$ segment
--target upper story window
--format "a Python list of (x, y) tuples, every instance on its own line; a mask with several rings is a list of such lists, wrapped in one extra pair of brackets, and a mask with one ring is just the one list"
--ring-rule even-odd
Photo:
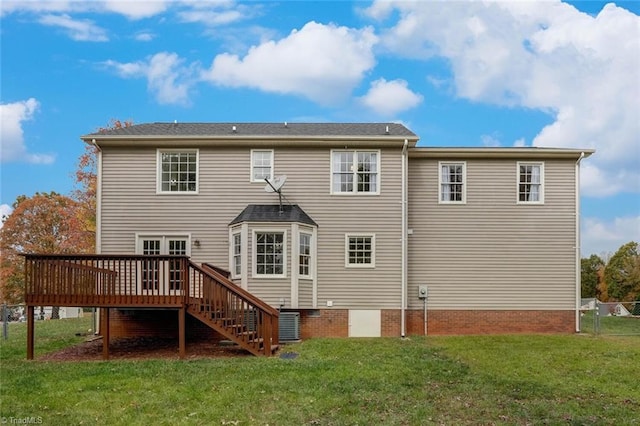
[(346, 267), (375, 267), (375, 262), (374, 258), (375, 250), (375, 235), (346, 235), (345, 239), (346, 249)]
[(439, 183), (440, 187), (439, 194), (439, 202), (443, 203), (464, 204), (466, 201), (466, 162), (460, 162), (452, 163), (446, 162), (439, 162)]
[(198, 189), (198, 150), (158, 150), (158, 166), (157, 189), (158, 193), (197, 193)]
[(377, 151), (337, 151), (332, 151), (332, 181), (331, 186), (333, 194), (379, 194), (379, 161), (380, 153)]
[(286, 254), (285, 245), (285, 232), (261, 232), (255, 231), (254, 236), (254, 275), (261, 277), (286, 277), (285, 265), (286, 263), (285, 258)]
[(260, 182), (264, 183), (265, 178), (269, 179), (273, 179), (274, 175), (273, 171), (274, 155), (273, 150), (251, 150), (251, 182)]
[(518, 178), (518, 195), (517, 202), (525, 204), (542, 204), (544, 201), (544, 162), (533, 163), (517, 162)]

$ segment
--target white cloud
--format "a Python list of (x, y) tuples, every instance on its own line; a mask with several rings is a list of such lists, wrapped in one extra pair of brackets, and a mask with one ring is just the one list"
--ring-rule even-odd
[(132, 63), (120, 63), (112, 60), (104, 62), (104, 65), (116, 71), (121, 77), (128, 78), (146, 78), (148, 89), (155, 97), (160, 104), (180, 104), (185, 105), (189, 103), (189, 92), (195, 81), (194, 76), (196, 73), (196, 64), (189, 67), (184, 66), (184, 60), (174, 53), (161, 52), (147, 58), (145, 61), (140, 61)]
[(582, 257), (587, 257), (592, 254), (613, 254), (624, 244), (631, 241), (640, 242), (640, 216), (629, 216), (625, 217), (618, 217), (609, 221), (605, 221), (598, 218), (586, 218), (582, 221), (581, 244)]
[(533, 146), (592, 148), (597, 150), (584, 174), (584, 194), (598, 196), (624, 192), (640, 192), (640, 53), (640, 17), (610, 3), (595, 17), (578, 11), (571, 5), (557, 1), (535, 2), (447, 2), (446, 7), (440, 2), (409, 2), (392, 0), (375, 2), (367, 13), (378, 20), (400, 18), (381, 34), (381, 43), (392, 53), (423, 60), (437, 56), (446, 58), (451, 66), (453, 85), (458, 96), (477, 102), (531, 108), (547, 112), (554, 117), (554, 121), (539, 132), (532, 142)]
[(138, 0), (134, 1), (126, 0), (106, 0), (108, 1), (101, 2), (105, 10), (108, 11), (120, 14), (132, 20), (137, 20), (154, 16), (163, 12), (167, 9), (171, 2), (167, 1), (145, 0)]
[(151, 17), (161, 13), (167, 9), (175, 1), (163, 0), (139, 0), (133, 1), (129, 0), (85, 1), (70, 0), (72, 1), (60, 0), (5, 0), (0, 3), (0, 16), (12, 13), (30, 13), (34, 14), (49, 13), (74, 13), (79, 12), (116, 13), (124, 16), (129, 19), (134, 20)]
[(50, 14), (39, 17), (38, 22), (44, 25), (57, 27), (64, 29), (68, 36), (74, 40), (79, 41), (86, 41), (103, 42), (109, 40), (105, 30), (97, 26), (91, 20), (76, 20), (65, 14), (61, 15), (53, 15)]
[(514, 140), (513, 146), (516, 147), (525, 147), (527, 146), (526, 141), (524, 138), (520, 138), (515, 141)]
[(31, 97), (29, 100), (6, 104), (0, 104), (0, 116), (1, 120), (0, 133), (0, 158), (1, 162), (18, 162), (20, 161), (37, 164), (50, 164), (55, 160), (54, 156), (47, 154), (31, 153), (27, 152), (24, 139), (24, 134), (22, 126), (24, 122), (32, 119), (35, 112), (39, 107), (38, 101)]
[(381, 78), (372, 82), (368, 93), (360, 99), (360, 102), (380, 115), (389, 117), (401, 112), (415, 107), (421, 103), (424, 97), (410, 90), (406, 81), (398, 79), (397, 80), (387, 81), (383, 78)]
[(139, 32), (134, 35), (134, 38), (136, 41), (147, 42), (151, 41), (157, 37), (154, 33), (146, 31), (141, 31), (143, 32)]
[(13, 209), (10, 205), (6, 204), (0, 204), (0, 230), (3, 226), (5, 217), (7, 217), (12, 213)]
[(497, 135), (481, 135), (480, 139), (484, 147), (497, 147), (501, 146), (501, 144), (500, 140)]
[(277, 41), (268, 41), (251, 48), (244, 58), (227, 53), (221, 54), (215, 57), (210, 69), (203, 74), (204, 79), (218, 85), (234, 87), (252, 87), (268, 92), (301, 95), (319, 103), (330, 104), (338, 102), (348, 97), (352, 91), (361, 81), (365, 73), (374, 66), (375, 61), (372, 49), (377, 40), (371, 28), (359, 30), (310, 22), (298, 31), (294, 30), (287, 37)]

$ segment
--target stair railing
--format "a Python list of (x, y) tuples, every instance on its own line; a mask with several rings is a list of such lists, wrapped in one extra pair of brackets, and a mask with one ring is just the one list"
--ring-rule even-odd
[(189, 312), (210, 325), (214, 325), (216, 330), (228, 338), (254, 354), (270, 356), (278, 342), (279, 333), (278, 324), (279, 312), (274, 308), (252, 294), (233, 283), (224, 275), (223, 271), (209, 265), (200, 266), (189, 261), (189, 281), (190, 285), (188, 305)]

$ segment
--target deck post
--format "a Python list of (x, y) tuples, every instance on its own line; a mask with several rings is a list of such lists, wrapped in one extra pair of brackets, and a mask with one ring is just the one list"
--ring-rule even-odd
[(34, 340), (35, 336), (34, 334), (35, 320), (34, 315), (35, 313), (33, 305), (27, 305), (27, 360), (34, 360)]
[(186, 315), (186, 309), (184, 305), (178, 310), (179, 330), (179, 353), (180, 359), (184, 359), (186, 356), (186, 340), (185, 335), (186, 329), (185, 331)]
[(100, 331), (103, 337), (103, 359), (108, 361), (109, 357), (110, 330), (110, 309), (106, 307), (102, 308), (101, 317), (101, 322), (102, 322)]

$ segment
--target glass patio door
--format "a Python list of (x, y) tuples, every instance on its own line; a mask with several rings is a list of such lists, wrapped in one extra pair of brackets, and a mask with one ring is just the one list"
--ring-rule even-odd
[[(139, 271), (139, 285), (140, 293), (144, 295), (171, 295), (180, 290), (183, 277), (179, 260), (170, 260), (162, 262), (156, 259), (145, 259), (141, 261)], [(144, 255), (189, 255), (189, 238), (185, 236), (140, 236), (138, 243), (138, 253)]]

